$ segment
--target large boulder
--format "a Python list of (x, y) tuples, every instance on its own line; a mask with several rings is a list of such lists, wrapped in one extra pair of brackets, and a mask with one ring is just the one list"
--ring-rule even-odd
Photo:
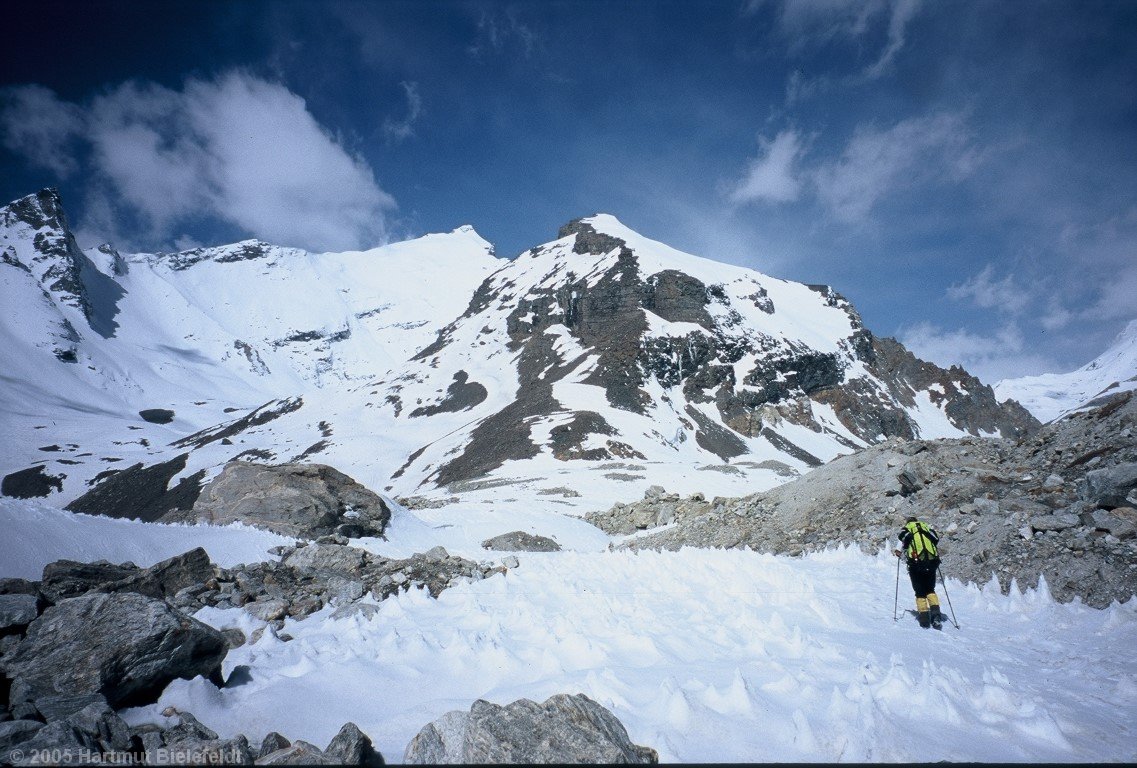
[(1082, 499), (1108, 509), (1119, 507), (1133, 506), (1137, 501), (1137, 462), (1132, 462), (1087, 472), (1079, 488), (1079, 494)]
[(481, 543), (483, 548), (496, 551), (556, 552), (561, 550), (561, 546), (554, 540), (544, 536), (534, 535), (521, 531), (513, 531), (486, 540)]
[(469, 713), (451, 712), (423, 728), (407, 747), (404, 760), (408, 764), (517, 763), (592, 763), (653, 764), (659, 761), (654, 749), (633, 744), (619, 720), (608, 710), (582, 694), (570, 695), (558, 694), (541, 704), (525, 699), (518, 700), (504, 707), (481, 700), (474, 702)]
[(44, 567), (40, 588), (43, 594), (53, 602), (94, 591), (105, 592), (133, 592), (157, 599), (169, 599), (185, 588), (204, 583), (218, 575), (205, 549), (199, 547), (142, 569), (129, 563), (115, 565), (102, 561), (94, 563), (82, 563), (66, 560), (55, 561)]
[(130, 563), (114, 564), (104, 560), (88, 563), (63, 559), (47, 564), (44, 568), (40, 585), (40, 591), (50, 602), (57, 603), (68, 598), (79, 596), (91, 591), (106, 591), (103, 586), (136, 576), (143, 570)]
[(348, 537), (381, 536), (390, 520), (390, 509), (381, 497), (332, 467), (318, 464), (295, 464), (267, 465), (248, 462), (230, 462), (203, 490), (192, 510), (192, 515), (200, 520), (220, 525), (242, 522), (289, 536), (310, 539), (336, 534)]
[(4, 662), (6, 674), (11, 680), (10, 702), (14, 705), (47, 697), (102, 693), (112, 707), (139, 705), (154, 702), (168, 683), (177, 678), (191, 679), (201, 674), (220, 683), (220, 665), (229, 647), (223, 634), (171, 608), (167, 603), (135, 593), (94, 593), (64, 600), (49, 609), (29, 626), (26, 636)]

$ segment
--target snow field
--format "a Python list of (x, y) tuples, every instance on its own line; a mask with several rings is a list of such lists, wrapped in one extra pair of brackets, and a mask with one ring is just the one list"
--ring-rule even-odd
[[(220, 690), (202, 679), (173, 682), (157, 704), (130, 712), (131, 722), (155, 720), (166, 705), (187, 709), (224, 736), (245, 732), (254, 742), (272, 730), (323, 745), (348, 719), (360, 725), (390, 762), (400, 761), (407, 742), (427, 723), (453, 709), (467, 710), (478, 697), (504, 704), (523, 696), (540, 702), (554, 693), (584, 693), (614, 711), (635, 742), (656, 748), (662, 761), (1130, 761), (1136, 759), (1137, 667), (1130, 650), (1137, 625), (1137, 600), (1102, 611), (1052, 602), (1046, 588), (1003, 596), (993, 584), (980, 588), (949, 581), (950, 594), (963, 629), (923, 630), (907, 614), (892, 622), (896, 562), (886, 552), (871, 558), (848, 548), (794, 559), (739, 551), (685, 549), (679, 552), (577, 552), (520, 554), (521, 567), (484, 581), (455, 585), (435, 600), (416, 590), (382, 602), (375, 616), (332, 617), (333, 607), (286, 627), (289, 643), (267, 631), (257, 642), (229, 652), (225, 672), (247, 666), (247, 682)], [(198, 616), (217, 627), (258, 625), (241, 610), (206, 610)], [(901, 611), (913, 603), (906, 577), (901, 573)]]
[(294, 539), (241, 524), (223, 526), (149, 523), (72, 513), (39, 503), (0, 498), (0, 531), (4, 532), (0, 549), (0, 578), (11, 577), (40, 580), (44, 565), (62, 559), (89, 562), (104, 559), (115, 563), (132, 562), (140, 567), (147, 567), (200, 545), (207, 551), (212, 561), (224, 567), (270, 559), (268, 548), (293, 543)]

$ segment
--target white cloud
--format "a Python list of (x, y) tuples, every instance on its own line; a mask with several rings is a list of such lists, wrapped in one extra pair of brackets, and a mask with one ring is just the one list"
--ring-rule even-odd
[(102, 218), (119, 219), (118, 212), (130, 213), (144, 223), (146, 237), (172, 240), (186, 221), (204, 217), (217, 218), (265, 240), (317, 250), (353, 249), (380, 244), (386, 240), (386, 214), (395, 207), (394, 199), (379, 187), (367, 162), (351, 154), (314, 119), (302, 99), (284, 87), (241, 72), (232, 72), (213, 80), (189, 80), (180, 92), (149, 83), (126, 83), (95, 99), (85, 110), (51, 97), (5, 110), (4, 120), (41, 120), (62, 108), (71, 114), (80, 109), (90, 152), (91, 171), (99, 192), (94, 192), (92, 209)]
[(58, 100), (52, 90), (36, 85), (26, 85), (7, 88), (0, 91), (0, 139), (8, 149), (22, 156), (31, 164), (46, 168), (64, 178), (77, 170), (78, 164), (68, 151), (68, 143), (81, 132), (83, 125), (83, 113), (78, 107)]
[(520, 20), (515, 8), (509, 8), (499, 13), (488, 13), (483, 11), (478, 22), (475, 40), (467, 49), (470, 55), (477, 58), (490, 52), (499, 54), (518, 43), (525, 58), (531, 56), (538, 42), (538, 36), (534, 30)]
[[(1086, 319), (1106, 319), (1111, 320), (1137, 318), (1137, 266), (1129, 266), (1112, 274), (1109, 279), (1102, 282), (1099, 287), (1097, 300), (1082, 313)], [(1137, 250), (1133, 258), (1137, 261)]]
[(989, 264), (978, 274), (961, 284), (954, 284), (947, 289), (948, 297), (957, 301), (970, 299), (976, 306), (987, 309), (996, 309), (1003, 313), (1015, 315), (1023, 311), (1031, 301), (1032, 297), (1029, 292), (1017, 284), (1012, 276), (1008, 275), (1001, 280), (994, 280), (994, 266)]
[(881, 24), (887, 19), (886, 41), (880, 54), (860, 75), (861, 79), (874, 79), (884, 74), (906, 44), (907, 27), (920, 9), (921, 0), (779, 0), (749, 0), (743, 7), (743, 13), (747, 15), (755, 13), (764, 6), (775, 4), (779, 5), (778, 20), (779, 30), (792, 49), (823, 45), (835, 39), (851, 40), (860, 45), (862, 37), (878, 32)]
[(922, 181), (957, 180), (970, 174), (976, 165), (975, 154), (969, 146), (970, 133), (963, 118), (957, 114), (942, 113), (934, 115), (908, 119), (886, 129), (860, 127), (846, 146), (839, 160), (824, 164), (815, 174), (818, 195), (836, 217), (847, 222), (863, 220), (880, 199)]
[(802, 152), (799, 135), (795, 131), (787, 130), (779, 133), (772, 141), (759, 137), (761, 151), (759, 156), (751, 160), (746, 175), (730, 192), (729, 197), (733, 202), (740, 203), (759, 201), (788, 202), (798, 199), (803, 185), (795, 172), (794, 165)]
[(404, 81), (400, 83), (405, 93), (407, 100), (407, 113), (405, 118), (401, 120), (386, 119), (383, 124), (383, 130), (389, 140), (396, 142), (402, 141), (414, 135), (413, 127), (421, 112), (422, 102), (417, 83)]
[(888, 31), (888, 42), (880, 57), (864, 71), (864, 76), (873, 79), (885, 73), (906, 42), (906, 28), (919, 9), (920, 0), (895, 0), (891, 4)]
[(1038, 374), (1058, 369), (1054, 359), (1027, 348), (1023, 334), (1015, 323), (1008, 323), (986, 335), (962, 329), (951, 330), (938, 327), (928, 322), (923, 322), (901, 330), (898, 334), (902, 343), (918, 357), (945, 367), (958, 364), (985, 383), (991, 384), (1003, 379)]

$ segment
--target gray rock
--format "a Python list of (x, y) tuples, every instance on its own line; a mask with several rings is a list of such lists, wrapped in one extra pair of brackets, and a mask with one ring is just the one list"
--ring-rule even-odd
[(1095, 510), (1092, 514), (1092, 519), (1097, 529), (1108, 531), (1112, 535), (1120, 539), (1132, 538), (1137, 535), (1137, 510), (1127, 507), (1118, 507), (1111, 511), (1101, 510)]
[(259, 760), (274, 752), (291, 747), (291, 742), (282, 735), (274, 731), (267, 733), (262, 741), (255, 759)]
[[(69, 752), (72, 759), (59, 761), (64, 764), (79, 764), (85, 755), (100, 752), (99, 746), (94, 737), (81, 731), (67, 720), (47, 724), (36, 732), (33, 737), (14, 747), (22, 755), (21, 759), (16, 759), (12, 751), (0, 754), (0, 764), (8, 764), (18, 766), (45, 764), (55, 764), (54, 755), (60, 755), (66, 758)], [(47, 760), (39, 760), (40, 754), (49, 756)]]
[(897, 474), (896, 478), (900, 488), (900, 495), (907, 496), (920, 491), (924, 486), (923, 482), (911, 464), (906, 464), (901, 472)]
[(365, 591), (365, 584), (361, 581), (335, 576), (327, 578), (327, 589), (325, 593), (327, 602), (334, 605), (341, 605), (352, 602), (361, 598)]
[(1052, 473), (1047, 477), (1042, 486), (1044, 490), (1053, 491), (1062, 488), (1065, 483), (1063, 478), (1060, 475)]
[(247, 639), (243, 631), (237, 628), (229, 627), (220, 630), (227, 642), (230, 649), (241, 647), (246, 644)]
[(250, 462), (230, 462), (217, 477), (204, 487), (192, 510), (197, 519), (217, 524), (243, 522), (289, 536), (311, 539), (333, 534), (341, 527), (357, 535), (381, 536), (390, 520), (390, 510), (382, 498), (342, 473), (326, 465), (304, 464), (262, 465)]
[(409, 743), (404, 755), (404, 763), (432, 765), (443, 764), (460, 764), (464, 762), (464, 741), (469, 713), (458, 711), (451, 711), (425, 726)]
[(109, 594), (97, 593), (64, 600), (52, 607), (30, 625), (26, 637), (4, 663), (12, 683), (10, 702), (32, 701), (48, 696), (102, 693), (112, 706), (138, 705), (153, 702), (171, 680), (205, 675), (220, 682), (220, 666), (228, 648), (225, 637), (209, 626), (176, 611), (164, 602), (133, 593)]
[(362, 570), (368, 556), (364, 550), (354, 547), (331, 544), (310, 544), (293, 552), (283, 560), (283, 564), (291, 567), (316, 571), (325, 571), (356, 574)]
[(481, 546), (486, 549), (497, 551), (514, 551), (553, 552), (560, 551), (561, 547), (557, 542), (547, 537), (529, 534), (520, 530), (495, 536), (482, 542)]
[(92, 703), (69, 716), (66, 720), (78, 730), (94, 738), (104, 751), (125, 751), (130, 749), (132, 741), (129, 727), (115, 711), (104, 701)]
[(337, 765), (338, 761), (326, 757), (318, 747), (302, 740), (297, 740), (287, 747), (257, 758), (255, 765)]
[(107, 592), (133, 592), (157, 599), (173, 598), (181, 590), (207, 582), (217, 574), (205, 549), (199, 547), (143, 569), (129, 563), (116, 565), (104, 562), (84, 563), (62, 560), (46, 565), (40, 591), (53, 602), (94, 591)]
[(39, 583), (19, 578), (4, 577), (6, 578), (0, 578), (0, 595), (24, 594), (33, 595), (38, 595), (39, 591)]
[(508, 569), (515, 569), (519, 567), (519, 559), (515, 556), (511, 555), (502, 559), (502, 565)]
[(255, 617), (263, 621), (269, 622), (281, 619), (287, 615), (289, 605), (285, 600), (279, 599), (271, 599), (267, 600), (249, 603), (244, 606), (245, 610)]
[(1129, 506), (1126, 496), (1137, 488), (1137, 462), (1132, 462), (1087, 472), (1083, 481), (1079, 486), (1079, 497), (1106, 508)]
[(65, 719), (93, 704), (107, 705), (105, 697), (100, 693), (87, 693), (89, 694), (50, 696), (41, 697), (35, 700), (34, 705), (46, 722)]
[(0, 763), (5, 755), (14, 747), (30, 740), (46, 725), (38, 721), (28, 720), (12, 720), (12, 721), (0, 723)]
[(172, 742), (167, 740), (165, 747), (166, 753), (175, 759), (179, 765), (254, 765), (254, 757), (245, 736), (239, 735), (229, 740), (216, 739), (203, 741), (191, 740)]
[(381, 755), (375, 750), (371, 741), (354, 723), (348, 722), (343, 726), (324, 751), (325, 756), (342, 765), (351, 766), (363, 766), (382, 765), (384, 761)]
[(213, 741), (219, 740), (218, 734), (204, 725), (190, 712), (180, 711), (169, 708), (163, 714), (177, 715), (179, 721), (177, 725), (167, 729), (163, 733), (163, 739), (166, 744)]
[(658, 763), (656, 750), (632, 744), (623, 725), (611, 712), (582, 694), (570, 695), (559, 694), (540, 704), (522, 698), (504, 707), (480, 700), (473, 704), (468, 714), (453, 712), (424, 728), (407, 747), (404, 759), (409, 764), (433, 763)]
[(1059, 531), (1080, 526), (1081, 520), (1079, 516), (1072, 514), (1059, 514), (1055, 515), (1038, 516), (1030, 519), (1030, 525), (1034, 531)]
[(35, 620), (38, 615), (37, 605), (38, 601), (35, 596), (24, 594), (16, 594), (12, 595), (0, 595), (0, 634), (21, 630)]
[(183, 589), (198, 586), (216, 577), (216, 569), (204, 548), (198, 547), (150, 566), (135, 576), (126, 578), (121, 582), (109, 585), (107, 591), (131, 591), (160, 599), (171, 597)]
[(104, 561), (85, 563), (67, 560), (59, 560), (45, 566), (40, 587), (42, 593), (50, 602), (57, 603), (66, 598), (75, 597), (100, 588), (107, 584), (117, 582), (137, 574), (142, 570), (132, 564), (117, 565)]
[(450, 555), (446, 549), (440, 545), (432, 548), (421, 554), (421, 557), (427, 560), (432, 560), (439, 561), (447, 559)]

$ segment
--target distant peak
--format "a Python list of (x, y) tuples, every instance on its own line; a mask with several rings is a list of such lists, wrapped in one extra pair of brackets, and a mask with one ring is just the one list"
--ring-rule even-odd
[(634, 234), (614, 217), (608, 214), (596, 214), (592, 216), (575, 219), (561, 227), (558, 232), (558, 239), (575, 236), (576, 240), (573, 249), (575, 253), (583, 254), (602, 255), (627, 245), (623, 236)]

